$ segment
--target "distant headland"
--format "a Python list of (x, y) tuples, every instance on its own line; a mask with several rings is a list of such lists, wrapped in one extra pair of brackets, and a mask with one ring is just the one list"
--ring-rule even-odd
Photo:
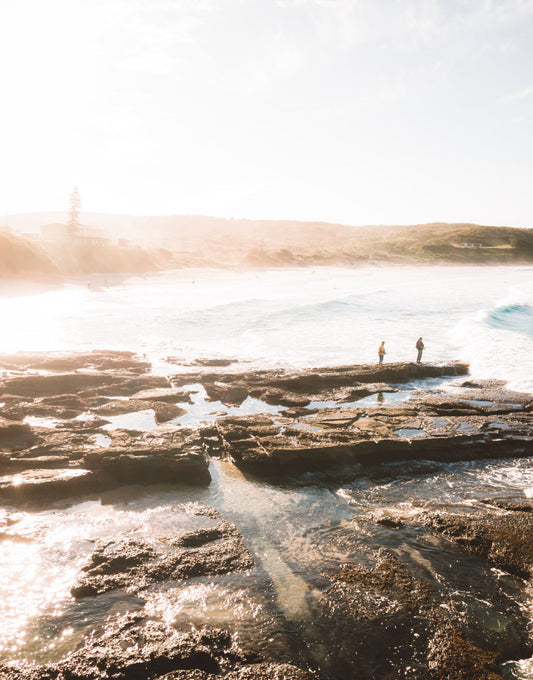
[(0, 231), (0, 277), (46, 280), (89, 273), (144, 273), (184, 267), (244, 267), (251, 268), (337, 265), (347, 266), (369, 263), (417, 264), (520, 264), (533, 262), (533, 229), (458, 223), (358, 226), (309, 221), (231, 219), (193, 215), (182, 215), (146, 217), (85, 212), (80, 214), (80, 227), (74, 235), (64, 223), (64, 213), (45, 212), (12, 215)]

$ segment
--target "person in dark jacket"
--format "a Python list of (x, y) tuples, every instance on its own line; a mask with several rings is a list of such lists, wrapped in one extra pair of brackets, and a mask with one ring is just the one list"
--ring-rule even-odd
[(424, 349), (424, 345), (422, 337), (419, 337), (419, 338), (416, 343), (416, 348), (418, 351), (417, 359), (417, 363), (421, 363), (422, 355)]

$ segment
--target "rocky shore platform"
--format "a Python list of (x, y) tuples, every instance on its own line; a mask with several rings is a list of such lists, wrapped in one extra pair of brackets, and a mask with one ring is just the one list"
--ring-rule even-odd
[[(329, 680), (336, 679), (493, 680), (518, 677), (505, 672), (505, 662), (533, 656), (531, 601), (533, 594), (533, 501), (502, 496), (444, 507), (428, 504), (381, 513), (369, 509), (330, 527), (315, 538), (305, 535), (279, 539), (284, 545), (283, 589), (292, 588), (290, 613), (275, 611), (274, 580), (268, 568), (271, 547), (254, 554), (235, 522), (211, 506), (195, 502), (172, 507), (173, 523), (145, 532), (130, 530), (92, 541), (68, 594), (76, 618), (93, 602), (105, 611), (113, 597), (131, 604), (121, 610), (111, 609), (103, 622), (52, 662), (0, 661), (0, 680), (138, 680), (258, 680)], [(212, 484), (211, 461), (219, 458), (243, 477), (276, 485), (311, 473), (351, 475), (384, 463), (440, 462), (529, 457), (533, 454), (533, 396), (508, 390), (501, 380), (470, 381), (465, 363), (368, 365), (299, 370), (233, 371), (211, 364), (165, 377), (152, 374), (150, 363), (133, 353), (104, 351), (63, 355), (17, 355), (0, 357), (0, 543), (30, 540), (20, 528), (21, 512), (58, 509), (125, 487), (165, 486), (200, 493)], [(174, 621), (152, 604), (172, 587), (198, 583), (204, 588), (236, 579), (244, 611), (252, 611), (260, 632), (202, 621), (201, 609), (190, 620)], [(292, 628), (291, 642), (278, 642), (280, 617)], [(475, 601), (477, 608), (458, 603), (458, 592)], [(475, 588), (465, 585), (468, 573), (474, 573)], [(481, 614), (478, 602), (484, 602), (489, 614)]]
[[(508, 391), (500, 381), (466, 382), (452, 390), (415, 391), (407, 395), (403, 386), (413, 380), (466, 375), (469, 367), (465, 363), (365, 365), (294, 371), (192, 372), (166, 377), (150, 374), (151, 364), (128, 352), (94, 352), (86, 354), (0, 356), (0, 404), (0, 493), (4, 503), (43, 502), (105, 490), (129, 484), (210, 484), (209, 456), (229, 459), (244, 472), (271, 478), (314, 470), (328, 470), (348, 464), (414, 459), (451, 460), (528, 455), (532, 441), (532, 396)], [(190, 427), (179, 423), (202, 387), (206, 400), (222, 407), (235, 407), (254, 399), (256, 414), (210, 417), (211, 425), (201, 421)], [(137, 429), (136, 415), (153, 418), (152, 426)], [(262, 413), (261, 404), (280, 407), (276, 414)], [(126, 427), (112, 420), (125, 415), (132, 416)], [(371, 396), (372, 406), (364, 403)]]

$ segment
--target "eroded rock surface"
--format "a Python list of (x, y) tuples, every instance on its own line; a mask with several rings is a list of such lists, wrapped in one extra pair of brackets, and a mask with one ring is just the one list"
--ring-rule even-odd
[(83, 569), (83, 574), (71, 591), (76, 598), (103, 593), (120, 587), (130, 593), (136, 593), (154, 583), (169, 580), (228, 573), (250, 569), (254, 566), (253, 558), (245, 545), (242, 537), (234, 525), (221, 519), (213, 508), (206, 508), (207, 512), (202, 512), (201, 508), (195, 508), (195, 515), (206, 517), (205, 527), (190, 531), (182, 531), (175, 534), (153, 536), (150, 541), (126, 537), (98, 544), (92, 554), (88, 564)]
[(298, 371), (280, 370), (264, 370), (235, 373), (185, 373), (173, 376), (172, 382), (176, 387), (194, 383), (201, 383), (212, 400), (218, 400), (228, 404), (241, 404), (249, 395), (273, 405), (306, 405), (313, 401), (358, 399), (382, 391), (391, 391), (390, 383), (403, 383), (411, 380), (425, 378), (464, 375), (468, 373), (468, 365), (459, 361), (443, 364), (394, 363), (395, 364), (346, 366), (327, 368), (303, 369)]
[(116, 680), (186, 680), (214, 680), (218, 678), (229, 680), (310, 680), (314, 676), (290, 664), (263, 663), (252, 650), (242, 649), (237, 640), (225, 631), (217, 628), (180, 632), (164, 622), (138, 614), (127, 614), (113, 618), (106, 623), (104, 630), (95, 632), (82, 648), (69, 655), (62, 661), (55, 664), (14, 668), (0, 667), (0, 679), (5, 680), (101, 680), (112, 678)]
[(260, 475), (281, 475), (285, 473), (312, 470), (326, 470), (339, 465), (413, 459), (424, 459), (449, 461), (488, 457), (526, 456), (531, 452), (533, 444), (533, 419), (529, 406), (530, 395), (510, 392), (500, 389), (496, 392), (476, 390), (474, 395), (468, 389), (445, 395), (422, 394), (400, 406), (351, 407), (318, 409), (311, 413), (302, 410), (287, 414), (219, 418), (216, 427), (204, 431), (205, 443), (212, 455), (228, 456), (242, 469)]

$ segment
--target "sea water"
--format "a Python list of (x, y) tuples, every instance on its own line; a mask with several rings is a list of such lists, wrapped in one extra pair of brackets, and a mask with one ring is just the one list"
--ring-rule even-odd
[(516, 267), (394, 266), (371, 265), (356, 268), (326, 267), (250, 271), (185, 269), (146, 276), (94, 276), (69, 282), (61, 287), (10, 293), (6, 283), (0, 301), (3, 331), (0, 337), (0, 352), (59, 350), (124, 349), (144, 353), (158, 371), (164, 371), (167, 357), (185, 365), (202, 358), (233, 359), (243, 367), (310, 367), (376, 362), (378, 345), (385, 339), (388, 361), (406, 361), (416, 359), (415, 341), (422, 335), (425, 343), (424, 361), (435, 362), (459, 359), (470, 362), (472, 376), (506, 379), (514, 389), (533, 391), (533, 266)]

